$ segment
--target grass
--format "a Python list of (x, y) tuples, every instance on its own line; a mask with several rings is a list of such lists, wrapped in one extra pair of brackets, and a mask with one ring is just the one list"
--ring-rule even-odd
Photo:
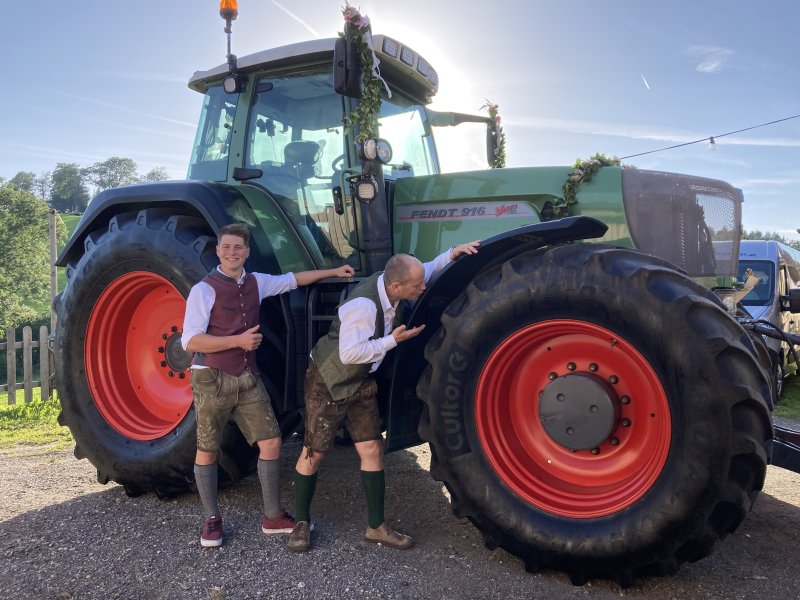
[(17, 394), (17, 403), (13, 405), (0, 404), (0, 450), (15, 446), (23, 445), (30, 446), (32, 450), (58, 451), (72, 444), (74, 439), (68, 429), (59, 425), (57, 419), (60, 412), (60, 405), (55, 394), (49, 399), (41, 400), (41, 388), (34, 388), (32, 402), (25, 404), (22, 389)]
[(796, 420), (800, 420), (800, 375), (796, 374), (786, 378), (782, 396), (774, 411), (775, 415), (784, 418)]

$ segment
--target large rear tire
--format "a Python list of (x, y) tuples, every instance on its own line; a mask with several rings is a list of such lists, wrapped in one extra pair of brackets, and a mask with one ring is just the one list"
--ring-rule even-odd
[[(61, 423), (69, 427), (76, 441), (75, 457), (89, 459), (97, 469), (98, 482), (113, 480), (124, 485), (130, 496), (154, 490), (161, 498), (186, 490), (192, 485), (197, 433), (188, 374), (191, 358), (179, 344), (188, 290), (218, 263), (214, 252), (215, 238), (204, 220), (165, 209), (149, 209), (134, 213), (123, 213), (111, 219), (106, 229), (91, 233), (85, 243), (85, 252), (67, 267), (68, 285), (56, 304), (57, 318), (55, 348), (57, 387), (62, 407)], [(223, 435), (223, 446), (219, 455), (220, 486), (231, 483), (253, 471), (256, 454), (231, 422)]]
[(448, 486), (455, 515), (468, 518), (482, 531), (489, 547), (500, 545), (523, 560), (529, 570), (551, 568), (566, 571), (578, 585), (591, 577), (611, 578), (627, 586), (639, 575), (677, 571), (679, 564), (709, 555), (717, 541), (737, 528), (763, 485), (772, 433), (768, 405), (770, 391), (767, 373), (758, 365), (749, 337), (723, 310), (712, 294), (658, 259), (629, 250), (583, 244), (525, 253), (478, 277), (444, 312), (441, 328), (425, 348), (428, 367), (417, 389), (425, 405), (419, 432), (432, 449), (432, 475)]

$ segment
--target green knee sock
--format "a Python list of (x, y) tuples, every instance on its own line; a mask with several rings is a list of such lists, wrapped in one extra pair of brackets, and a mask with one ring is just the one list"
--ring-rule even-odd
[(368, 519), (369, 527), (373, 528), (377, 528), (385, 521), (384, 512), (385, 482), (384, 470), (378, 471), (365, 471), (361, 470), (360, 473), (361, 482), (365, 492), (368, 512)]
[(317, 473), (309, 476), (302, 475), (295, 469), (294, 476), (295, 498), (295, 521), (305, 521), (310, 523), (310, 507), (315, 491), (317, 480)]

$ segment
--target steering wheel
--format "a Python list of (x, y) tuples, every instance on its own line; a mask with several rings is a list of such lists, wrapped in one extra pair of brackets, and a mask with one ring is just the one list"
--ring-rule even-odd
[(332, 171), (342, 170), (340, 169), (341, 168), (336, 166), (340, 163), (343, 163), (345, 156), (344, 154), (341, 154), (332, 161), (331, 166)]

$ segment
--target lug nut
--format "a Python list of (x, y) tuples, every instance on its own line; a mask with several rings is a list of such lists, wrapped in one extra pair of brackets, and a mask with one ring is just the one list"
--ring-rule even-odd
[(618, 376), (614, 375), (612, 375), (609, 377), (609, 381), (611, 384), (615, 384), (618, 383), (619, 379)]
[(174, 377), (174, 372), (170, 370), (168, 373), (169, 378), (170, 377)]
[(597, 364), (595, 363), (591, 363), (589, 366), (589, 370), (592, 372), (596, 372), (598, 369), (599, 368)]
[(592, 449), (591, 452), (594, 455), (599, 455), (600, 451), (601, 450), (597, 447), (596, 447)]
[(570, 371), (574, 371), (576, 368), (576, 364), (573, 362), (569, 362), (567, 365), (567, 369)]
[(171, 325), (170, 331), (174, 333), (178, 331), (178, 327), (174, 325), (172, 327)]
[(158, 350), (159, 353), (165, 353), (165, 347), (161, 346), (163, 347), (159, 347)]
[(616, 437), (612, 437), (609, 441), (612, 446), (617, 446), (620, 442), (618, 438)]
[(180, 379), (184, 379), (186, 377), (185, 373), (181, 372), (178, 376)]
[(557, 374), (554, 372), (550, 372), (548, 376), (548, 377), (551, 381), (557, 378)]
[(629, 427), (631, 424), (631, 420), (628, 418), (623, 418), (621, 421), (621, 425), (625, 427)]
[(167, 340), (168, 338), (169, 337), (167, 333), (164, 333), (161, 335), (162, 339)]
[(620, 398), (620, 402), (625, 405), (629, 404), (631, 400), (629, 396), (623, 396)]
[(162, 368), (167, 366), (167, 362), (166, 361), (162, 361), (161, 360), (160, 365)]

